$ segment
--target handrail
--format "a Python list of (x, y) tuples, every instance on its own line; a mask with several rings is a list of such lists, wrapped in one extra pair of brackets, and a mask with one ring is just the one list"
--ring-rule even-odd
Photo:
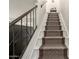
[(46, 0), (42, 5), (41, 3), (41, 9), (47, 2)]
[(31, 9), (20, 16), (14, 20), (10, 23), (9, 24), (10, 27), (20, 20), (26, 15), (36, 8), (37, 8), (37, 5)]
[[(10, 30), (9, 30), (9, 40), (11, 41), (9, 42), (9, 59), (11, 58), (14, 58), (15, 59), (18, 56), (18, 58), (21, 58), (30, 41), (33, 36), (34, 33), (34, 34), (37, 28), (37, 23), (36, 23), (37, 16), (36, 16), (37, 14), (36, 14), (37, 5), (14, 20), (11, 23), (9, 23), (9, 28)], [(25, 18), (25, 26), (23, 25), (23, 21), (24, 19), (23, 18)], [(20, 25), (17, 24), (15, 24), (19, 22), (20, 23)], [(28, 19), (28, 16), (30, 16), (30, 18)], [(30, 24), (28, 25), (28, 23)], [(28, 22), (29, 19), (29, 22)], [(18, 52), (19, 49), (19, 52)], [(33, 21), (32, 21), (33, 20)], [(19, 21), (20, 21), (20, 22)], [(20, 50), (21, 49), (21, 50)]]

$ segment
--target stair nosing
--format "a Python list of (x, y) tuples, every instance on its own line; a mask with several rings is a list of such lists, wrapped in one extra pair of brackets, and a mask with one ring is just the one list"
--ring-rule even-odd
[(61, 28), (61, 25), (46, 25), (46, 27), (49, 26), (60, 26)]
[(45, 38), (43, 39), (48, 38), (65, 38), (62, 36), (55, 36), (51, 37), (47, 36), (42, 38)]
[(48, 17), (60, 17), (57, 15), (48, 15)]
[(58, 14), (58, 12), (50, 12), (47, 14)]
[(61, 24), (54, 25), (46, 24), (46, 26), (61, 26)]
[(47, 20), (50, 19), (61, 20), (58, 18), (47, 18)]
[[(51, 18), (51, 17), (47, 17), (50, 18)], [(52, 17), (52, 18), (53, 18), (54, 17)]]
[(50, 22), (61, 22), (59, 21), (47, 21), (47, 23)]
[(50, 31), (64, 31), (62, 30), (46, 30), (43, 32)]
[[(50, 48), (48, 45), (48, 48), (44, 47), (43, 48), (43, 44), (40, 48), (40, 50), (45, 50), (56, 49), (63, 49), (61, 50), (66, 49), (68, 48), (64, 45), (61, 47), (63, 48), (59, 47), (55, 47), (51, 46)], [(51, 47), (52, 47), (52, 48), (51, 49)]]
[(57, 15), (48, 15), (48, 17), (60, 17)]
[(47, 49), (49, 48), (40, 48), (40, 50), (48, 50), (55, 49), (59, 49), (57, 50), (61, 49), (63, 50), (64, 49), (68, 49), (66, 47), (62, 48), (52, 48), (54, 47)]

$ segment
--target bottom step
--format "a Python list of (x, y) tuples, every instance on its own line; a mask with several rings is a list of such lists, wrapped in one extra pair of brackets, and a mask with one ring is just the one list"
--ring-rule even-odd
[[(48, 44), (46, 45), (40, 46), (42, 47), (38, 50), (40, 51), (39, 56), (40, 57), (43, 59), (64, 59), (64, 57), (68, 56), (67, 55), (67, 49), (65, 45), (62, 44), (58, 45), (60, 44), (55, 45), (57, 44), (53, 45)], [(61, 57), (62, 58), (60, 58), (60, 57)]]
[(52, 58), (48, 57), (50, 58), (45, 57), (41, 57), (38, 59), (68, 59), (68, 57), (59, 56), (55, 56)]

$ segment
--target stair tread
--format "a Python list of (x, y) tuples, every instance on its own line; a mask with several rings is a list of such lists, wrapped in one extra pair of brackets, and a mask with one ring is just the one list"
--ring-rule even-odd
[[(55, 19), (57, 18), (53, 18), (49, 17), (48, 19)], [(57, 19), (59, 19), (58, 17)]]
[[(59, 24), (55, 25), (53, 25), (53, 26), (62, 26)], [(52, 25), (46, 25), (47, 26), (52, 26)]]
[(59, 21), (47, 21), (47, 23), (50, 22), (61, 22)]
[(60, 25), (45, 25), (48, 26), (62, 26)]
[(40, 49), (66, 49), (66, 46), (63, 44), (46, 44), (42, 45)]
[(49, 18), (46, 20), (61, 20), (58, 18)]
[(54, 15), (50, 15), (47, 17), (58, 17), (60, 16)]
[(55, 36), (49, 37), (51, 36), (46, 36), (43, 38), (65, 38), (62, 36)]
[(48, 31), (64, 31), (62, 30), (45, 30), (45, 32)]
[(60, 56), (55, 56), (52, 58), (51, 57), (47, 58), (47, 55), (46, 57), (38, 58), (40, 59), (68, 59), (68, 57)]
[(53, 17), (58, 18), (60, 17), (57, 15), (48, 15), (48, 18), (55, 18)]
[(55, 13), (51, 12), (47, 14), (58, 14), (58, 12), (53, 12)]

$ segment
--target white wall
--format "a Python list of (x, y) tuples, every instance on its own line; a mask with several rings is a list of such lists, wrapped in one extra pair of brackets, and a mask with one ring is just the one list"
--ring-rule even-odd
[(58, 11), (59, 9), (59, 1), (61, 0), (47, 0), (47, 3), (46, 8), (47, 12), (50, 12), (50, 9), (56, 7)]
[(61, 23), (63, 31), (65, 39), (65, 45), (67, 46), (68, 50), (68, 58), (69, 56), (69, 0), (59, 0), (59, 8), (58, 9), (60, 18), (62, 25)]
[(69, 0), (62, 0), (58, 1), (60, 2), (60, 11), (63, 17), (63, 19), (65, 22), (67, 29), (68, 32), (69, 30)]
[(46, 11), (49, 12), (50, 12), (50, 9), (54, 7), (54, 3), (53, 0), (47, 0), (46, 7)]
[(9, 0), (9, 16), (10, 20), (13, 20), (22, 14), (30, 9), (35, 5), (36, 1), (37, 0)]
[(38, 0), (37, 6), (38, 4), (37, 13), (37, 22), (38, 26), (41, 24), (42, 20), (43, 19), (46, 12), (46, 5), (45, 3), (41, 9), (41, 5), (46, 2), (46, 0)]

